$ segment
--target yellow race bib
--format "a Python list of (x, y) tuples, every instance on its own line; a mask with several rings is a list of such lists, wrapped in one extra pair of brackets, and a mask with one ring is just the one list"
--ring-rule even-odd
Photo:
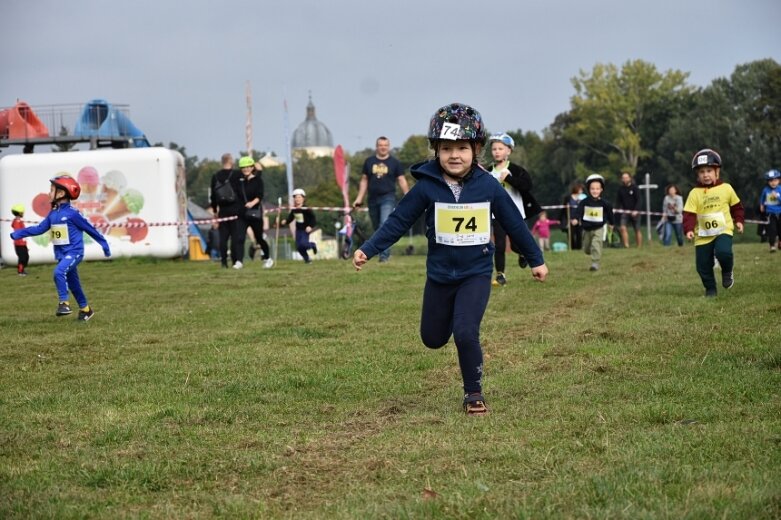
[(716, 236), (723, 233), (726, 229), (726, 221), (723, 213), (719, 212), (697, 215), (698, 225), (698, 236), (705, 237)]
[(57, 245), (67, 245), (71, 242), (69, 241), (68, 226), (65, 224), (56, 224), (51, 226), (50, 230), (51, 240), (52, 244)]
[(463, 204), (437, 203), (435, 205), (435, 232), (436, 242), (443, 245), (460, 246), (467, 246), (487, 244), (490, 240), (490, 202)]

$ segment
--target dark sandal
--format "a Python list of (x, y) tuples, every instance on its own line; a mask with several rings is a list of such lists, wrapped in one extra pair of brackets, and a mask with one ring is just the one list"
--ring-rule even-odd
[(464, 410), (467, 415), (484, 415), (488, 413), (488, 409), (485, 403), (484, 396), (480, 393), (465, 394), (463, 405)]

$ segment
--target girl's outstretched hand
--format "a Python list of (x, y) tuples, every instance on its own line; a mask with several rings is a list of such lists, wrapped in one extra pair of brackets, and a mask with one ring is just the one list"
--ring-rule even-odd
[(546, 265), (542, 263), (542, 265), (535, 267), (531, 269), (531, 273), (534, 279), (540, 282), (545, 281), (548, 273), (548, 269)]
[(361, 270), (363, 265), (368, 261), (366, 256), (362, 250), (359, 249), (354, 252), (353, 258), (353, 265), (357, 272)]

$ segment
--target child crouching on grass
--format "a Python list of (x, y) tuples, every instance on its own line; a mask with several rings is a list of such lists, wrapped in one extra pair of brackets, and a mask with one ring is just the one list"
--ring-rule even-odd
[(57, 264), (54, 270), (54, 282), (58, 293), (59, 301), (55, 316), (64, 316), (72, 313), (68, 298), (69, 291), (73, 294), (79, 306), (78, 320), (88, 321), (94, 314), (82, 289), (77, 268), (84, 255), (83, 231), (101, 245), (106, 258), (111, 255), (109, 245), (103, 236), (71, 205), (71, 201), (79, 197), (81, 190), (79, 183), (69, 175), (60, 175), (51, 179), (50, 199), (52, 204), (52, 210), (38, 225), (15, 231), (10, 236), (14, 240), (37, 235), (50, 231), (55, 257)]
[(694, 239), (695, 248), (696, 268), (705, 289), (705, 297), (713, 297), (717, 295), (716, 281), (714, 273), (714, 257), (720, 263), (722, 274), (722, 285), (726, 290), (734, 286), (734, 259), (732, 247), (733, 228), (743, 233), (744, 209), (740, 200), (731, 185), (719, 179), (722, 160), (718, 153), (710, 149), (704, 149), (697, 152), (692, 159), (692, 168), (697, 178), (697, 184), (690, 192), (684, 205), (683, 220), (683, 228), (688, 240)]
[(446, 345), (452, 335), (457, 349), (464, 390), (463, 408), (468, 415), (482, 415), (488, 412), (482, 392), (483, 357), (479, 334), (481, 322), (490, 296), (494, 245), (490, 242), (492, 213), (528, 261), (533, 278), (544, 282), (548, 272), (543, 257), (510, 195), (477, 161), (486, 140), (485, 128), (481, 116), (474, 108), (454, 102), (439, 109), (430, 119), (428, 137), (436, 158), (413, 166), (409, 169), (418, 182), (403, 198), (379, 230), (354, 253), (353, 264), (357, 271), (370, 259), (391, 246), (405, 234), (421, 215), (425, 215), (428, 244), (427, 277), (423, 297), (420, 331), (422, 341), (427, 348), (437, 349)]

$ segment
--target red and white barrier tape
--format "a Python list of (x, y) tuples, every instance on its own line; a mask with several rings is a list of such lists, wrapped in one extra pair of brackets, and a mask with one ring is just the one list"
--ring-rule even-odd
[[(98, 229), (118, 228), (154, 227), (175, 226), (184, 226), (216, 223), (234, 220), (238, 218), (237, 216), (215, 218), (187, 220), (183, 222), (153, 222), (149, 223), (143, 222), (112, 222), (95, 224)], [(369, 211), (365, 208), (325, 207), (302, 207), (302, 209), (309, 209), (319, 211), (336, 211), (340, 212), (363, 211)], [(293, 208), (289, 206), (281, 206), (277, 208), (263, 210), (265, 215), (280, 213), (283, 211), (288, 211)], [(554, 209), (565, 209), (566, 205), (549, 205), (540, 207), (545, 210)], [(664, 216), (662, 212), (651, 212), (639, 211), (638, 215)], [(762, 224), (768, 224), (768, 221), (746, 219), (745, 223)], [(632, 213), (631, 210), (614, 209), (614, 213)], [(37, 224), (41, 221), (22, 220), (27, 224)], [(15, 219), (4, 218), (0, 218), (0, 222), (11, 222)]]

